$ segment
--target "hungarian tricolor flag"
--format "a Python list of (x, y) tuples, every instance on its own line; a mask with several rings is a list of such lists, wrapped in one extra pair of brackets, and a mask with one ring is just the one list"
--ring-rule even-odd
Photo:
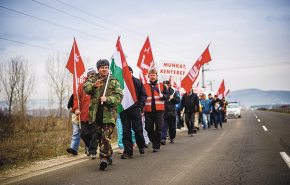
[(186, 92), (188, 92), (192, 89), (191, 88), (196, 80), (199, 74), (199, 73), (201, 66), (211, 61), (211, 57), (209, 51), (209, 44), (208, 46), (201, 56), (198, 59), (191, 69), (189, 71), (187, 75), (185, 76), (181, 82), (181, 87), (185, 89)]
[(120, 82), (123, 92), (124, 96), (121, 103), (117, 106), (118, 110), (118, 114), (119, 113), (133, 105), (137, 100), (136, 94), (133, 81), (131, 75), (125, 56), (122, 49), (120, 41), (120, 37), (118, 37), (115, 50), (112, 59), (110, 69), (111, 70), (114, 77)]
[(225, 89), (224, 78), (218, 90), (216, 95), (218, 96), (221, 95), (224, 97), (225, 95), (224, 96)]
[(143, 46), (143, 47), (140, 52), (139, 58), (137, 64), (137, 65), (140, 69), (140, 73), (139, 75), (140, 79), (144, 85), (145, 84), (146, 84), (148, 80), (148, 73), (150, 69), (155, 69), (155, 63), (153, 57), (152, 51), (149, 39), (149, 37), (147, 37), (147, 38)]
[(86, 78), (85, 67), (79, 52), (75, 38), (74, 37), (74, 42), (72, 48), (66, 67), (73, 75), (73, 91), (74, 95), (76, 95), (78, 87), (80, 84), (84, 83), (84, 82)]

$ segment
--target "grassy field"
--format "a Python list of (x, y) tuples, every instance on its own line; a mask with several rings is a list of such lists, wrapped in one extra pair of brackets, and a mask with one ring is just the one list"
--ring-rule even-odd
[[(35, 161), (46, 159), (62, 155), (69, 155), (65, 150), (70, 146), (72, 131), (72, 121), (68, 118), (64, 119), (54, 118), (37, 118), (29, 119), (25, 121), (17, 121), (17, 119), (10, 118), (2, 119), (3, 117), (0, 120), (0, 171), (5, 170), (3, 169), (11, 168)], [(117, 133), (115, 129), (112, 137), (112, 141), (115, 142), (117, 141)], [(84, 143), (81, 141), (79, 152), (84, 152)]]

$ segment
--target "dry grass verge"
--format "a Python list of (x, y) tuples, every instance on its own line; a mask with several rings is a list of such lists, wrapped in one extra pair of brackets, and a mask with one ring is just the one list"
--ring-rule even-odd
[[(0, 115), (0, 171), (7, 169), (15, 168), (30, 162), (37, 161), (62, 155), (67, 155), (66, 149), (70, 146), (72, 131), (72, 124), (69, 118), (64, 119), (54, 118), (36, 118), (19, 121), (17, 118), (7, 117), (9, 116)], [(112, 138), (113, 143), (117, 140), (117, 133), (118, 132), (114, 131)], [(85, 143), (81, 142), (79, 152), (84, 152), (84, 144)]]

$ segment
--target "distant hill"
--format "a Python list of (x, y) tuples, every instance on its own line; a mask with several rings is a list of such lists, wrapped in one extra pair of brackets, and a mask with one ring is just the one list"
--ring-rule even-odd
[(240, 103), (238, 104), (245, 105), (253, 105), (280, 104), (289, 104), (290, 102), (290, 91), (265, 91), (257, 89), (245, 89), (243, 90), (233, 91), (228, 94), (226, 99), (230, 101), (236, 101)]

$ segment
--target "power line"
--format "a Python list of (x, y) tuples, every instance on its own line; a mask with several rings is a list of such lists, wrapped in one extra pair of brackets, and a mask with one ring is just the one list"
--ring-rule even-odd
[(21, 14), (35, 19), (49, 23), (57, 26), (71, 30), (87, 35), (98, 38), (99, 39), (110, 42), (113, 42), (111, 41), (97, 36), (87, 33), (71, 28), (65, 26), (49, 21), (33, 16), (19, 11), (8, 8), (0, 5), (1, 8), (6, 9), (10, 11), (15, 12), (19, 14)]
[[(115, 33), (120, 34), (119, 32), (112, 30), (97, 24), (89, 21), (85, 19), (81, 18), (71, 14), (55, 8), (43, 3), (39, 2), (35, 0), (31, 0), (34, 2), (47, 7), (62, 13), (78, 19), (91, 24), (99, 27), (110, 31)], [(127, 37), (141, 42), (143, 41), (134, 38), (127, 35), (125, 35)]]
[[(90, 34), (85, 32), (80, 31), (69, 27), (58, 24), (47, 20), (36, 17), (19, 11), (9, 8), (5, 7), (0, 5), (1, 8), (14, 12), (19, 14), (24, 15), (28, 17), (36, 19), (44, 22), (49, 23), (53, 25), (68, 29), (73, 31), (77, 32), (90, 36), (95, 37), (102, 40), (113, 43), (116, 43), (109, 40), (99, 37), (95, 35)], [(161, 48), (162, 49), (165, 51), (172, 53), (172, 51)], [(136, 49), (136, 47), (126, 46), (132, 49)], [(180, 55), (175, 52), (174, 53), (176, 55)], [(154, 47), (159, 48), (161, 47), (157, 47), (156, 46)], [(180, 56), (182, 56), (181, 54)]]
[[(132, 30), (119, 25), (107, 20), (95, 15), (83, 10), (69, 4), (63, 2), (59, 0), (56, 0), (56, 1), (72, 8), (79, 11), (91, 16), (92, 16), (106, 22), (118, 27), (119, 27), (126, 30), (141, 36), (143, 37), (144, 35), (141, 34)], [(151, 39), (153, 40), (167, 46), (172, 47), (170, 48), (177, 50), (172, 46), (155, 39)], [(173, 52), (170, 50), (165, 50), (167, 51), (171, 53)], [(182, 49), (182, 51), (187, 53), (187, 51), (183, 51)], [(162, 48), (163, 50), (165, 49), (163, 48)], [(159, 48), (161, 47), (156, 47)]]
[(0, 38), (0, 39), (8, 41), (17, 43), (30, 46), (43, 49), (53, 51), (59, 52), (67, 54), (69, 54), (69, 53), (57, 50), (44, 47), (35, 45), (22, 42), (9, 39), (1, 37)]
[[(40, 46), (27, 43), (19, 41), (17, 41), (1, 37), (0, 38), (0, 39), (8, 41), (13, 42), (20, 44), (26, 45), (42, 49), (53, 51), (62, 53), (66, 54), (70, 54), (70, 53), (58, 50), (53, 49)], [(82, 56), (81, 54), (81, 57), (91, 59), (98, 60), (90, 57)]]
[(103, 21), (109, 23), (113, 25), (121, 28), (131, 32), (137, 34), (141, 36), (145, 36), (139, 33), (124, 27), (116, 24), (107, 20), (104, 19), (95, 15), (80, 9), (69, 4), (63, 2), (59, 0), (56, 0), (56, 1), (72, 8), (82, 12), (86, 14), (90, 15)]

